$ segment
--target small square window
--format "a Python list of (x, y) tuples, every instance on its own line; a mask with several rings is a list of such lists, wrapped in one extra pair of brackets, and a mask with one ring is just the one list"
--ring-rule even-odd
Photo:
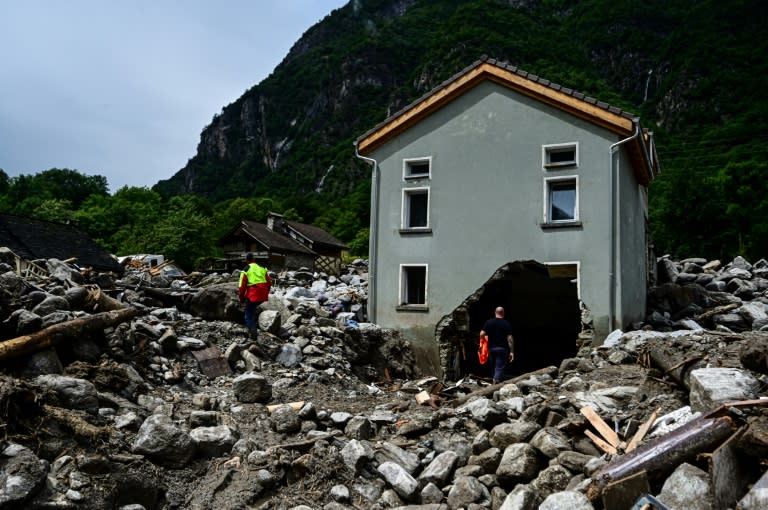
[(429, 188), (403, 189), (402, 229), (421, 229), (429, 227)]
[(543, 146), (544, 154), (544, 168), (554, 168), (576, 166), (578, 162), (577, 155), (577, 144), (573, 143), (569, 144), (563, 144)]
[(431, 174), (431, 157), (427, 158), (409, 159), (404, 159), (404, 179), (429, 178)]
[(557, 179), (550, 179), (546, 180), (546, 201), (545, 222), (570, 222), (578, 220), (578, 205), (577, 180), (574, 176), (573, 178)]
[(427, 305), (427, 265), (401, 265), (400, 298), (400, 302), (401, 306), (416, 305)]

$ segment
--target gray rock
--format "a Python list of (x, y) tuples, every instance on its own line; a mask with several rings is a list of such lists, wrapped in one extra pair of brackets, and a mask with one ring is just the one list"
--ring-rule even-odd
[(270, 310), (266, 310), (258, 315), (258, 327), (261, 331), (265, 331), (275, 335), (279, 333), (281, 326), (281, 316), (278, 311)]
[(79, 270), (56, 258), (46, 259), (46, 267), (51, 277), (58, 280), (63, 283), (70, 281), (76, 283), (84, 283), (84, 278)]
[(25, 362), (25, 366), (23, 372), (26, 377), (33, 378), (39, 375), (50, 374), (61, 374), (64, 369), (59, 357), (54, 348), (49, 348), (34, 353), (26, 357)]
[(556, 457), (556, 462), (572, 472), (584, 472), (585, 467), (589, 461), (596, 457), (573, 451), (563, 451)]
[(509, 446), (505, 449), (498, 467), (496, 473), (501, 483), (506, 486), (513, 486), (517, 483), (525, 483), (535, 478), (540, 468), (540, 463), (536, 449), (528, 443), (516, 443)]
[(339, 484), (332, 487), (330, 491), (330, 495), (334, 501), (341, 502), (348, 502), (350, 498), (350, 492), (347, 486)]
[(384, 462), (377, 467), (377, 471), (381, 474), (383, 478), (394, 490), (402, 498), (407, 501), (411, 501), (415, 499), (419, 486), (418, 482), (401, 466), (393, 462)]
[(509, 493), (498, 510), (537, 510), (539, 499), (536, 493), (527, 485), (519, 484), (514, 490)]
[(303, 358), (301, 350), (296, 344), (284, 344), (281, 349), (276, 359), (277, 362), (286, 367), (296, 367), (301, 363)]
[(483, 473), (495, 473), (502, 458), (502, 452), (499, 448), (491, 447), (477, 455), (471, 456), (468, 460), (468, 465), (476, 465), (481, 467)]
[(272, 387), (264, 376), (252, 372), (248, 372), (236, 377), (233, 381), (233, 390), (235, 397), (239, 402), (250, 403), (266, 403), (272, 398)]
[(452, 475), (459, 459), (458, 455), (452, 451), (446, 451), (436, 456), (418, 477), (419, 481), (431, 483), (441, 487), (446, 484)]
[(489, 431), (483, 428), (474, 438), (471, 445), (473, 454), (479, 454), (491, 447), (489, 439)]
[(504, 450), (509, 445), (528, 441), (541, 427), (536, 423), (522, 420), (514, 420), (508, 423), (503, 423), (496, 426), (489, 432), (489, 440), (491, 445), (502, 450)]
[(540, 472), (535, 480), (530, 484), (533, 489), (537, 491), (541, 498), (545, 498), (554, 493), (562, 491), (566, 489), (572, 477), (572, 473), (562, 466), (556, 464), (546, 468)]
[(357, 474), (369, 463), (374, 459), (374, 450), (370, 444), (366, 441), (360, 441), (352, 438), (343, 448), (340, 453), (345, 466), (351, 471)]
[(556, 428), (548, 427), (538, 431), (530, 441), (531, 445), (549, 458), (555, 458), (562, 452), (571, 450), (571, 446), (568, 437), (562, 432)]
[(692, 371), (690, 377), (690, 400), (691, 408), (695, 411), (706, 411), (720, 404), (731, 401), (747, 400), (755, 398), (759, 390), (760, 384), (752, 375), (745, 371), (734, 368), (703, 368)]
[(144, 455), (158, 464), (165, 464), (175, 467), (180, 467), (186, 464), (194, 454), (194, 445), (190, 436), (173, 422), (170, 417), (160, 414), (156, 414), (148, 417), (140, 427), (133, 445), (132, 452)]
[(457, 412), (468, 411), (473, 419), (486, 427), (492, 427), (502, 422), (506, 419), (506, 413), (495, 404), (492, 400), (485, 398), (478, 398), (458, 408)]
[(92, 414), (98, 414), (98, 396), (95, 386), (90, 382), (85, 380), (54, 374), (49, 374), (36, 377), (35, 382), (54, 391), (62, 402), (68, 407), (75, 409), (84, 410)]
[(345, 428), (347, 423), (353, 418), (352, 414), (345, 412), (333, 412), (330, 416), (330, 420), (334, 427), (338, 428), (342, 430)]
[(438, 486), (432, 483), (427, 483), (422, 489), (420, 493), (420, 501), (422, 505), (433, 504), (438, 504), (442, 502), (443, 498), (443, 493)]
[(19, 309), (14, 311), (4, 323), (9, 331), (14, 331), (20, 335), (32, 333), (41, 329), (42, 319), (39, 315), (25, 309)]
[(348, 421), (344, 431), (347, 437), (361, 440), (365, 439), (369, 439), (374, 436), (375, 432), (374, 426), (369, 419), (363, 416), (356, 416)]
[(191, 430), (189, 434), (198, 451), (205, 457), (218, 457), (230, 453), (238, 438), (237, 431), (226, 425), (218, 425), (220, 426), (200, 427)]
[(474, 503), (490, 502), (490, 492), (477, 478), (469, 476), (456, 477), (447, 497), (447, 501), (449, 509), (453, 510), (461, 508), (465, 508)]
[(713, 489), (708, 474), (700, 469), (687, 463), (682, 463), (666, 480), (658, 497), (660, 501), (671, 508), (677, 508), (689, 510), (715, 510), (713, 493)]
[(44, 486), (48, 469), (48, 463), (39, 459), (29, 448), (13, 443), (6, 446), (0, 454), (0, 508), (24, 508), (23, 504), (37, 493)]
[(399, 447), (389, 442), (384, 441), (376, 451), (375, 456), (376, 461), (380, 463), (389, 462), (393, 462), (401, 466), (410, 474), (415, 473), (420, 466), (420, 464), (418, 456)]
[(572, 491), (564, 491), (552, 494), (545, 499), (543, 503), (539, 506), (539, 510), (594, 510), (593, 506), (583, 493)]
[(202, 427), (209, 427), (218, 425), (220, 417), (220, 413), (213, 411), (192, 411), (189, 416), (189, 425), (191, 429)]
[(69, 311), (69, 302), (63, 297), (50, 295), (32, 309), (31, 312), (42, 317), (58, 311)]
[(271, 416), (273, 426), (276, 432), (285, 433), (289, 433), (298, 432), (301, 428), (301, 420), (297, 412), (290, 405), (281, 405), (273, 409)]

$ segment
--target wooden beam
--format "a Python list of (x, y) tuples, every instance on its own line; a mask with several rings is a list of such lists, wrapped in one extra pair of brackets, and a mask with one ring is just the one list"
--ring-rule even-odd
[(34, 333), (0, 342), (0, 360), (9, 359), (33, 353), (52, 346), (64, 340), (85, 336), (97, 331), (116, 325), (136, 317), (139, 313), (138, 309), (130, 307), (119, 310), (105, 312), (60, 323), (54, 325)]
[(618, 448), (621, 443), (620, 439), (613, 429), (607, 424), (600, 417), (591, 406), (585, 406), (580, 409), (580, 411), (595, 428), (605, 440), (615, 448)]

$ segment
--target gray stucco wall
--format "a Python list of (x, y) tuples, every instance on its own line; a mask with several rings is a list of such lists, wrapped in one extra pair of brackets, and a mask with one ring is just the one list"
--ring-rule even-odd
[[(380, 325), (402, 330), (437, 367), (437, 346), (434, 339), (435, 324), (483, 284), (499, 266), (511, 261), (532, 259), (543, 263), (578, 262), (580, 297), (592, 311), (598, 337), (607, 335), (609, 300), (610, 211), (609, 146), (619, 140), (615, 134), (491, 82), (485, 81), (373, 152), (380, 173), (378, 215), (372, 214), (371, 233), (378, 236), (371, 254), (374, 270), (372, 319)], [(578, 227), (542, 229), (545, 203), (545, 177), (578, 176)], [(400, 264), (428, 264), (427, 311), (399, 311)], [(400, 232), (403, 189), (429, 186), (429, 234), (404, 234)], [(642, 240), (621, 243), (622, 265), (617, 277), (626, 279), (621, 288), (628, 291), (616, 300), (623, 316), (636, 317), (633, 300), (644, 277), (630, 259)], [(578, 167), (545, 171), (542, 161), (542, 145), (578, 142)], [(637, 211), (636, 188), (628, 166), (622, 158), (620, 186), (623, 207), (627, 207), (627, 224), (621, 218), (621, 231), (635, 236), (639, 221), (628, 217)], [(407, 180), (403, 179), (403, 159), (431, 157), (431, 175), (429, 179)]]

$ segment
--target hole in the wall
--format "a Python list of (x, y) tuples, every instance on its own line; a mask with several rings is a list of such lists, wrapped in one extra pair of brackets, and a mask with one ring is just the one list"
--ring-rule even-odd
[(507, 372), (508, 377), (551, 365), (558, 366), (563, 359), (575, 356), (579, 337), (584, 328), (577, 287), (577, 266), (573, 264), (546, 265), (533, 261), (519, 261), (506, 264), (498, 269), (482, 286), (450, 314), (441, 320), (436, 331), (439, 345), (442, 368), (448, 379), (457, 380), (466, 375), (491, 378), (491, 364), (480, 365), (477, 356), (478, 335), (485, 321), (492, 317), (496, 306), (503, 306), (515, 332), (515, 362), (509, 365)]

